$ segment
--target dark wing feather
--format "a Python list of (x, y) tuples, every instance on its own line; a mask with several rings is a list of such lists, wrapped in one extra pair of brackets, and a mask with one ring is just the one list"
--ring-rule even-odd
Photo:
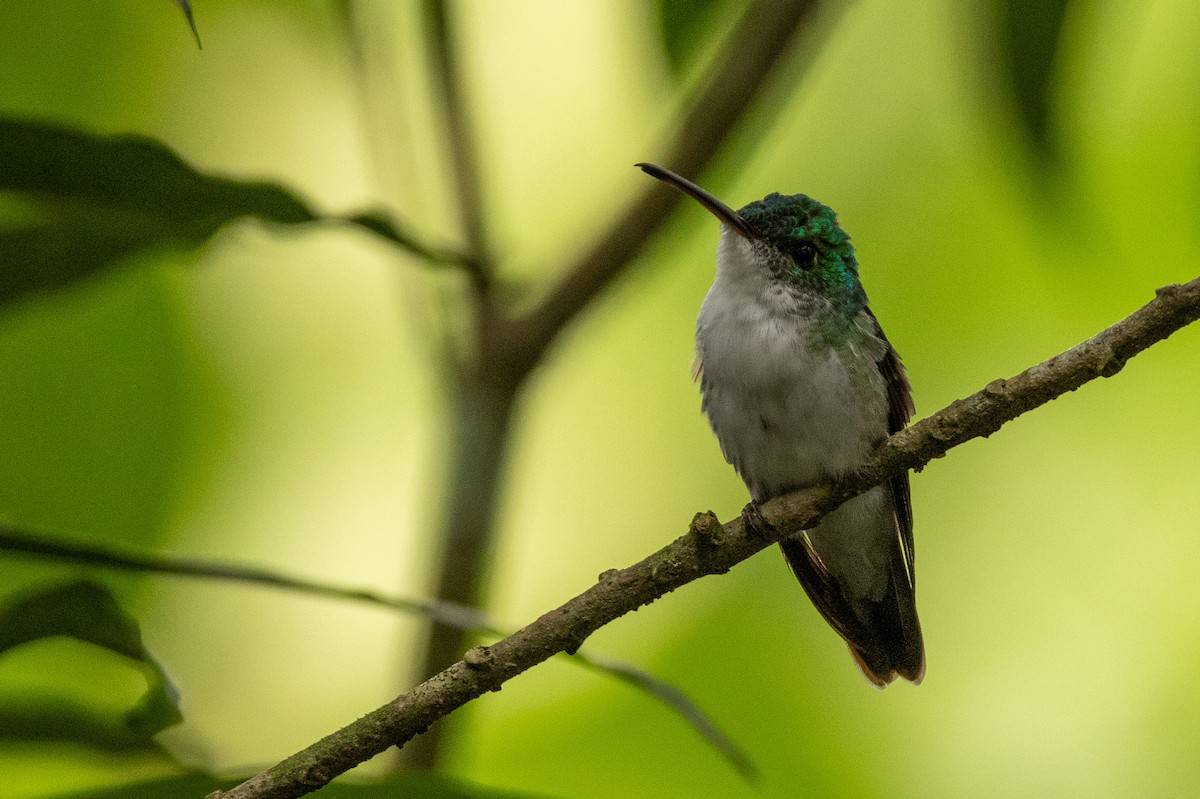
[[(878, 366), (887, 386), (889, 436), (904, 429), (915, 411), (910, 384), (900, 357), (887, 338), (873, 313), (866, 309), (875, 327), (876, 335), (886, 343), (886, 351)], [(910, 489), (908, 472), (904, 472), (890, 481), (895, 503), (897, 516), (904, 544), (910, 581), (915, 583), (915, 559)]]
[(884, 641), (880, 631), (900, 631), (902, 627), (899, 617), (888, 619), (878, 618), (889, 610), (888, 603), (875, 603), (870, 612), (871, 622), (863, 623), (855, 609), (846, 598), (836, 580), (828, 571), (806, 537), (802, 535), (780, 541), (780, 547), (787, 562), (808, 596), (821, 615), (847, 644), (853, 657), (868, 680), (878, 687), (885, 687), (894, 680), (897, 672), (893, 665), (892, 652), (900, 648), (902, 641)]
[[(905, 649), (916, 663), (910, 666), (910, 673), (901, 675), (914, 682), (919, 682), (923, 677), (925, 669), (924, 647), (915, 605), (915, 556), (909, 474), (905, 471), (890, 480), (896, 517), (904, 549), (906, 575), (893, 574), (893, 580), (906, 579), (910, 600), (900, 602), (898, 608), (903, 627), (907, 632)], [(915, 411), (910, 384), (900, 357), (887, 338), (874, 314), (867, 308), (868, 314), (874, 323), (876, 334), (886, 345), (886, 350), (878, 365), (887, 387), (889, 436), (905, 428)]]
[[(890, 573), (891, 591), (883, 601), (863, 603), (853, 608), (805, 535), (781, 541), (781, 548), (794, 573), (821, 614), (847, 643), (856, 662), (868, 680), (882, 689), (899, 675), (913, 682), (920, 682), (924, 674), (925, 662), (921, 632), (915, 608), (915, 580), (912, 514), (908, 475), (904, 473), (891, 480), (890, 485), (899, 540)], [(886, 382), (889, 435), (903, 429), (914, 412), (910, 387), (900, 358), (887, 340), (874, 316), (868, 311), (877, 336), (886, 343), (886, 351), (877, 365)]]
[(924, 656), (919, 623), (916, 615), (912, 589), (897, 550), (891, 574), (891, 590), (882, 601), (874, 602), (863, 600), (854, 605), (847, 599), (836, 579), (827, 570), (805, 536), (798, 536), (780, 541), (780, 546), (786, 560), (819, 613), (843, 639), (866, 678), (878, 687), (884, 687), (899, 676), (918, 684), (924, 676)]

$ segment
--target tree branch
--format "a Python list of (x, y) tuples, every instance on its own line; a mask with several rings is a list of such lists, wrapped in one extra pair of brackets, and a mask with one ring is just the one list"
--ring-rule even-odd
[[(678, 132), (664, 150), (663, 162), (682, 174), (699, 176), (733, 132), (780, 62), (793, 50), (789, 42), (803, 28), (809, 26), (819, 7), (817, 0), (757, 0), (747, 10), (693, 95), (685, 103), (681, 119), (671, 129)], [(518, 345), (513, 353), (522, 359), (516, 368), (532, 368), (558, 333), (597, 295), (628, 267), (646, 243), (667, 223), (670, 213), (682, 196), (656, 183), (647, 183), (594, 245), (567, 272), (536, 309), (515, 324), (512, 334)]]
[(19, 529), (0, 523), (0, 551), (53, 558), (102, 568), (207, 579), (273, 587), (306, 594), (369, 604), (403, 612), (421, 615), (443, 624), (497, 636), (505, 634), (482, 611), (459, 604), (384, 594), (370, 589), (341, 586), (289, 575), (266, 568), (213, 560), (149, 553), (103, 543), (74, 541)]
[(1153, 301), (1098, 335), (1007, 380), (995, 380), (977, 393), (956, 402), (884, 442), (858, 475), (835, 484), (821, 484), (770, 501), (759, 509), (773, 531), (770, 535), (746, 529), (740, 517), (722, 525), (711, 512), (697, 514), (685, 535), (631, 567), (604, 572), (596, 585), (501, 641), (469, 650), (461, 661), (394, 700), (229, 791), (212, 793), (209, 799), (293, 799), (317, 789), (348, 769), (394, 745), (400, 747), (440, 718), (557, 653), (575, 651), (598, 628), (702, 576), (721, 573), (782, 538), (812, 527), (820, 518), (846, 500), (907, 469), (917, 469), (969, 439), (989, 436), (1005, 423), (1097, 377), (1115, 375), (1128, 359), (1200, 317), (1200, 276), (1187, 284), (1162, 287)]
[(446, 0), (425, 0), (424, 11), (432, 60), (432, 75), (441, 96), (447, 131), (447, 138), (455, 188), (455, 199), (467, 250), (474, 257), (471, 273), (477, 295), (487, 294), (492, 270), (494, 266), (483, 208), (482, 183), (475, 150), (475, 139), (469, 115), (463, 99), (463, 83), (454, 45)]
[[(634, 257), (652, 234), (660, 228), (677, 195), (648, 185), (627, 213), (532, 316), (514, 321), (493, 293), (491, 279), (495, 259), (487, 237), (480, 180), (468, 110), (464, 102), (460, 66), (454, 46), (453, 16), (448, 14), (447, 0), (424, 0), (432, 74), (443, 102), (461, 226), (475, 264), (470, 273), (477, 350), (472, 361), (459, 363), (449, 395), (453, 435), (450, 489), (436, 568), (437, 599), (472, 606), (479, 602), (486, 573), (486, 561), (495, 537), (495, 512), (509, 439), (523, 382), (560, 329)], [(699, 171), (736, 126), (778, 62), (786, 56), (790, 39), (816, 6), (816, 0), (756, 0), (724, 45), (706, 80), (685, 105), (682, 133), (668, 150), (672, 163), (692, 174)], [(435, 624), (426, 638), (423, 677), (436, 674), (460, 656), (467, 640), (461, 631)], [(439, 757), (439, 733), (437, 728), (404, 752), (408, 764), (431, 769)]]
[[(100, 568), (223, 581), (271, 587), (312, 595), (367, 604), (426, 617), (438, 624), (471, 633), (500, 638), (508, 634), (481, 611), (464, 605), (443, 601), (425, 600), (305, 579), (264, 568), (223, 561), (150, 553), (110, 544), (67, 539), (15, 528), (0, 522), (0, 551), (61, 560)], [(756, 769), (746, 754), (679, 688), (645, 671), (625, 662), (580, 651), (571, 662), (632, 686), (659, 701), (678, 714), (725, 758), (736, 771), (750, 781), (756, 776)]]

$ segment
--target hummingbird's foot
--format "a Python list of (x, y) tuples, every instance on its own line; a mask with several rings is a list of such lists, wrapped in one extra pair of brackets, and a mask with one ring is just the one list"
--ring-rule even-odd
[(770, 540), (778, 540), (780, 536), (775, 528), (762, 515), (756, 502), (752, 501), (743, 508), (741, 516), (746, 529), (762, 538)]

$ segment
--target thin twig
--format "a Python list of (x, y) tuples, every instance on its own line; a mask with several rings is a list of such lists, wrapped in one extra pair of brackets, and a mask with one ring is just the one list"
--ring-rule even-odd
[(425, 0), (424, 9), (432, 60), (432, 75), (439, 93), (447, 130), (447, 140), (455, 187), (455, 203), (459, 211), (460, 222), (466, 241), (466, 248), (474, 258), (472, 274), (478, 294), (485, 294), (494, 267), (483, 207), (482, 184), (477, 158), (473, 128), (463, 97), (463, 83), (445, 0)]
[[(66, 561), (93, 567), (267, 586), (313, 595), (368, 604), (426, 617), (448, 627), (497, 638), (510, 634), (478, 610), (461, 604), (433, 600), (429, 601), (381, 593), (368, 589), (346, 587), (288, 575), (269, 569), (221, 561), (145, 552), (126, 547), (48, 535), (0, 524), (0, 551)], [(633, 686), (677, 713), (729, 761), (730, 765), (745, 778), (752, 779), (756, 772), (748, 756), (710, 720), (700, 707), (678, 688), (628, 663), (602, 656), (578, 652), (571, 662)]]
[(995, 380), (977, 393), (956, 402), (884, 442), (859, 475), (837, 484), (822, 484), (772, 500), (759, 509), (773, 532), (747, 530), (739, 517), (722, 525), (711, 512), (697, 514), (686, 534), (628, 569), (607, 571), (596, 585), (499, 642), (467, 651), (464, 659), (403, 695), (229, 791), (212, 793), (210, 799), (294, 799), (317, 789), (345, 771), (392, 746), (402, 746), (440, 718), (557, 653), (574, 651), (598, 628), (702, 576), (721, 573), (782, 538), (808, 528), (842, 502), (907, 469), (917, 469), (970, 439), (989, 436), (1005, 423), (1096, 378), (1115, 375), (1130, 358), (1200, 317), (1200, 276), (1187, 284), (1162, 287), (1154, 300), (1098, 335), (1007, 380)]
[(284, 574), (270, 569), (214, 560), (144, 552), (114, 545), (67, 539), (20, 529), (0, 523), (0, 551), (54, 558), (96, 567), (262, 585), (308, 594), (371, 604), (403, 612), (421, 615), (448, 625), (499, 636), (505, 633), (483, 613), (473, 608), (446, 602), (430, 601), (385, 594), (368, 589), (341, 586)]
[(330, 221), (342, 222), (360, 227), (390, 242), (405, 251), (422, 259), (431, 266), (440, 267), (460, 267), (472, 272), (476, 269), (476, 259), (471, 255), (446, 246), (437, 246), (424, 242), (402, 222), (383, 210), (372, 210), (344, 216), (329, 216), (324, 218)]

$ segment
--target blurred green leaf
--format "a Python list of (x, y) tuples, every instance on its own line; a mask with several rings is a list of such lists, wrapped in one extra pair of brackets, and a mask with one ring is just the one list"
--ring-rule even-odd
[(435, 264), (462, 264), (465, 259), (451, 250), (426, 247), (410, 232), (382, 212), (369, 212), (350, 218), (322, 216), (289, 189), (276, 184), (212, 176), (197, 171), (161, 142), (139, 135), (97, 135), (47, 122), (0, 117), (0, 200), (6, 198), (21, 211), (0, 230), (0, 308), (31, 292), (65, 286), (94, 274), (140, 252), (160, 248), (197, 247), (227, 223), (249, 215), (280, 224), (299, 224), (325, 220), (352, 223)]
[(77, 743), (95, 751), (125, 754), (142, 751), (163, 752), (158, 743), (140, 730), (132, 729), (126, 719), (55, 697), (36, 695), (16, 699), (6, 696), (0, 706), (0, 739), (25, 744), (32, 742)]
[(146, 137), (129, 135), (99, 136), (45, 122), (0, 118), (0, 190), (26, 202), (31, 209), (34, 220), (0, 232), (0, 307), (32, 291), (66, 285), (89, 276), (140, 251), (160, 247), (197, 246), (231, 220), (250, 215), (281, 223), (312, 222), (318, 217), (299, 199), (281, 186), (214, 177), (198, 173), (164, 145)]
[(198, 47), (202, 50), (202, 44), (195, 21), (193, 11), (188, 0), (177, 0), (177, 3), (183, 12), (185, 16), (188, 25), (192, 32)]
[(210, 775), (197, 773), (173, 776), (108, 788), (101, 788), (78, 791), (57, 795), (56, 799), (199, 799), (216, 790), (228, 789), (239, 783), (239, 780), (220, 780)]
[[(0, 417), (0, 508), (5, 518), (55, 529), (86, 529), (92, 536), (149, 546), (165, 535), (173, 505), (188, 488), (189, 469), (202, 467), (203, 447), (224, 435), (214, 408), (216, 395), (203, 370), (198, 342), (190, 337), (178, 279), (178, 257), (175, 268), (158, 268), (148, 259), (138, 259), (137, 267), (118, 270), (50, 302), (24, 303), (0, 318)], [(0, 563), (0, 586), (27, 584), (28, 564)]]
[(683, 72), (700, 50), (705, 37), (712, 31), (714, 20), (721, 8), (727, 5), (726, 0), (658, 0), (657, 6), (662, 44), (670, 68), (677, 76)]
[(176, 227), (205, 229), (245, 214), (281, 222), (311, 221), (316, 218), (301, 200), (277, 185), (212, 177), (195, 171), (162, 143), (140, 135), (97, 135), (47, 122), (0, 117), (0, 189), (27, 194), (50, 203), (73, 202), (154, 218)]
[(1001, 77), (1014, 100), (1018, 117), (1036, 151), (1045, 156), (1053, 156), (1050, 124), (1056, 63), (1070, 0), (996, 0), (996, 36), (1000, 59)]
[(21, 595), (0, 609), (0, 655), (20, 645), (43, 638), (63, 636), (104, 648), (135, 661), (146, 676), (148, 689), (136, 706), (126, 715), (125, 722), (131, 731), (146, 738), (181, 721), (177, 692), (158, 663), (144, 647), (138, 623), (122, 609), (107, 589), (92, 582), (80, 580)]
[[(545, 796), (496, 790), (433, 774), (409, 773), (381, 782), (362, 784), (335, 782), (321, 789), (320, 797), (331, 799), (444, 799), (549, 799)], [(235, 786), (251, 775), (233, 779), (218, 779), (210, 775), (197, 773), (163, 778), (111, 788), (98, 789), (59, 795), (56, 799), (198, 799), (215, 790), (226, 790)]]

